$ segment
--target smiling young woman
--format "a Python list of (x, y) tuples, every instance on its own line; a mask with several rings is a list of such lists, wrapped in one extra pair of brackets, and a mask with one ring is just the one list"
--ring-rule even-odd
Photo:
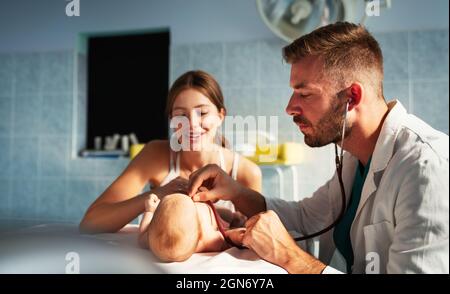
[[(219, 85), (215, 79), (207, 73), (202, 71), (189, 71), (179, 77), (174, 83), (169, 91), (167, 102), (167, 113), (169, 118), (188, 122), (188, 126), (177, 126), (174, 133), (175, 142), (188, 147), (177, 150), (169, 140), (157, 140), (149, 142), (138, 155), (134, 158), (123, 172), (90, 206), (80, 224), (80, 230), (84, 232), (96, 233), (103, 232), (116, 232), (134, 219), (145, 210), (145, 199), (152, 193), (156, 195), (161, 199), (167, 195), (175, 193), (187, 193), (187, 180), (192, 172), (209, 164), (216, 164), (237, 181), (249, 188), (257, 191), (261, 191), (261, 172), (258, 166), (250, 161), (225, 147), (225, 139), (219, 136), (217, 132), (225, 117), (226, 113), (223, 95)], [(234, 210), (233, 204), (229, 201), (219, 201), (215, 204), (218, 208), (223, 207)], [(147, 182), (152, 187), (151, 191), (141, 193)], [(222, 216), (226, 220), (226, 215)]]

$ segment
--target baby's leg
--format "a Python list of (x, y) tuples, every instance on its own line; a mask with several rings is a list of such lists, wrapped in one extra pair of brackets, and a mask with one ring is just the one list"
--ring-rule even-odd
[(144, 248), (148, 248), (148, 228), (153, 216), (153, 214), (157, 207), (160, 201), (158, 197), (154, 194), (150, 194), (146, 200), (145, 203), (145, 210), (139, 229), (139, 245)]

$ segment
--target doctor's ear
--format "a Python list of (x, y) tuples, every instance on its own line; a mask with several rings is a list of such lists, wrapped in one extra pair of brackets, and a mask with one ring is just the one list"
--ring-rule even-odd
[(354, 83), (347, 89), (346, 93), (348, 98), (348, 109), (349, 111), (356, 107), (360, 104), (362, 97), (362, 91), (363, 93), (362, 85), (358, 83)]

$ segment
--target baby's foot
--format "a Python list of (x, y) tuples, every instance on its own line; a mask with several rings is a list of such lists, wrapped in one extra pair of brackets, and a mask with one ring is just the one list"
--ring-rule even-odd
[(145, 208), (146, 212), (154, 212), (156, 209), (160, 201), (158, 197), (154, 194), (150, 194), (146, 200), (145, 203)]

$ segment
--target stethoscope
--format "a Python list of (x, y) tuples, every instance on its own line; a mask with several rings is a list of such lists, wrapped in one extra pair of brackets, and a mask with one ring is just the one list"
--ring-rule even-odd
[(346, 122), (349, 105), (350, 99), (346, 104), (343, 120), (343, 123), (341, 135), (341, 144), (340, 155), (338, 155), (338, 151), (337, 144), (335, 144), (335, 157), (336, 169), (340, 186), (341, 192), (341, 198), (342, 204), (340, 212), (338, 216), (333, 223), (321, 230), (312, 234), (294, 238), (295, 241), (300, 241), (316, 237), (328, 231), (337, 225), (340, 221), (344, 215), (346, 208), (346, 196), (342, 178), (343, 160), (343, 145), (345, 136), (345, 132)]
[[(340, 154), (338, 156), (338, 151), (337, 144), (335, 144), (335, 155), (336, 169), (340, 186), (341, 192), (341, 197), (342, 203), (341, 210), (338, 216), (333, 223), (321, 230), (312, 234), (294, 238), (295, 241), (302, 241), (308, 239), (313, 238), (322, 234), (328, 231), (337, 225), (342, 218), (345, 212), (346, 208), (346, 196), (342, 178), (343, 158), (343, 145), (345, 136), (345, 132), (346, 122), (349, 105), (350, 99), (346, 104), (343, 120)], [(232, 246), (242, 249), (247, 248), (243, 246), (236, 244), (230, 239), (226, 235), (224, 230), (220, 223), (218, 214), (214, 206), (211, 201), (206, 202), (212, 209), (215, 218), (218, 225), (218, 229), (223, 236), (226, 242)]]
[(240, 249), (247, 249), (243, 245), (237, 244), (232, 241), (227, 235), (225, 232), (225, 230), (222, 225), (220, 221), (220, 218), (214, 205), (211, 201), (207, 201), (206, 203), (210, 206), (217, 224), (218, 229), (225, 241), (227, 243), (232, 247), (236, 247)]

